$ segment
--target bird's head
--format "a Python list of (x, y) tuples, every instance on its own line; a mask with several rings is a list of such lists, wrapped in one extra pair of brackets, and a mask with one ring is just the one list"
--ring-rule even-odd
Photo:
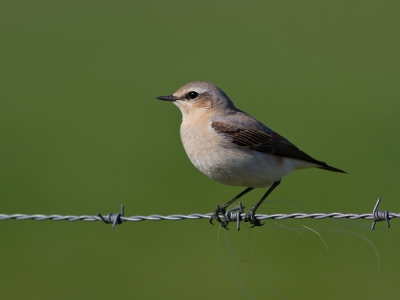
[(155, 99), (159, 100), (170, 101), (178, 107), (182, 111), (183, 116), (193, 114), (204, 113), (208, 111), (230, 109), (235, 108), (232, 102), (224, 92), (212, 83), (207, 82), (195, 81), (187, 84), (178, 89), (174, 94), (166, 96), (160, 96)]

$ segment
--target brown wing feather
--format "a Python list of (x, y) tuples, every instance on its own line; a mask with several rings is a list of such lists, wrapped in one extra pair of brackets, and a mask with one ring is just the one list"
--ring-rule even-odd
[(212, 122), (211, 127), (219, 133), (231, 140), (231, 142), (239, 146), (253, 150), (266, 153), (305, 161), (317, 164), (322, 168), (327, 170), (346, 173), (339, 169), (329, 166), (324, 162), (315, 159), (299, 149), (285, 138), (274, 132), (268, 132), (257, 130), (240, 128), (223, 122)]

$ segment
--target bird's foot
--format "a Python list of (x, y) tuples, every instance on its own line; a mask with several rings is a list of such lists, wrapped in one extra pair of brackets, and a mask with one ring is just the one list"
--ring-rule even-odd
[[(221, 225), (224, 228), (229, 230), (227, 227), (229, 223), (227, 216), (227, 213), (225, 209), (226, 208), (224, 205), (220, 206), (217, 203), (217, 208), (211, 216), (209, 220), (210, 224), (214, 225), (213, 224), (213, 219), (217, 220)], [(220, 217), (220, 213), (222, 215), (225, 220), (226, 221), (222, 221)]]
[(266, 223), (263, 223), (259, 220), (258, 220), (255, 215), (255, 211), (256, 210), (252, 209), (244, 216), (244, 222), (249, 222), (254, 226), (251, 226), (251, 228), (256, 227), (262, 226)]

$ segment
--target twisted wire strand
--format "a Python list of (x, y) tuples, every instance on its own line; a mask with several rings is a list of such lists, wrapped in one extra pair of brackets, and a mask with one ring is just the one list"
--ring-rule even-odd
[[(90, 222), (101, 221), (108, 224), (113, 224), (113, 227), (124, 222), (157, 221), (172, 221), (185, 220), (210, 219), (214, 213), (209, 213), (203, 214), (195, 213), (187, 215), (177, 214), (166, 216), (156, 214), (147, 216), (138, 215), (129, 217), (124, 217), (124, 208), (122, 204), (121, 208), (121, 212), (116, 214), (110, 213), (104, 216), (99, 213), (97, 215), (84, 215), (80, 216), (68, 215), (49, 215), (35, 214), (31, 215), (25, 214), (0, 214), (0, 220), (29, 220), (42, 221), (46, 220), (59, 221), (83, 221)], [(340, 219), (346, 218), (352, 220), (364, 219), (369, 220), (373, 220), (372, 229), (373, 230), (377, 222), (386, 220), (388, 227), (390, 226), (389, 220), (396, 218), (400, 218), (400, 213), (396, 213), (385, 211), (378, 211), (377, 208), (381, 199), (379, 198), (372, 213), (358, 214), (349, 213), (345, 214), (339, 212), (327, 213), (303, 213), (281, 214), (274, 214), (270, 215), (266, 214), (256, 214), (256, 218), (259, 220), (266, 220), (271, 219), (275, 220), (294, 219), (304, 219), (309, 218), (318, 220), (327, 218)], [(234, 209), (228, 211), (219, 217), (229, 222), (237, 222), (238, 229), (240, 228), (239, 222), (244, 219), (246, 214), (242, 212), (244, 211), (240, 203), (240, 210)]]
[[(257, 219), (262, 220), (270, 219), (281, 220), (292, 218), (293, 219), (304, 219), (308, 218), (315, 219), (321, 219), (330, 218), (339, 219), (346, 218), (352, 220), (363, 219), (370, 220), (374, 220), (374, 214), (370, 213), (362, 214), (345, 214), (338, 212), (332, 213), (313, 213), (309, 214), (305, 213), (279, 214), (267, 215), (269, 214), (256, 214)], [(35, 214), (31, 215), (25, 214), (0, 214), (0, 220), (29, 220), (42, 221), (46, 220), (59, 221), (86, 221), (88, 222), (103, 221), (99, 216), (92, 215), (73, 216), (75, 215), (49, 215)], [(119, 217), (123, 221), (133, 222), (146, 221), (170, 221), (204, 219), (209, 219), (214, 214), (212, 213), (201, 214), (197, 213), (187, 215), (177, 214), (167, 216), (159, 215), (153, 215), (145, 216), (139, 215), (128, 217)], [(396, 213), (388, 212), (388, 219), (400, 218), (400, 213)], [(240, 214), (240, 216), (243, 220), (245, 214)], [(223, 218), (222, 214), (220, 217)]]
[[(67, 220), (65, 221), (86, 221), (90, 222), (101, 221), (105, 222), (100, 216), (92, 215), (84, 215), (80, 216), (68, 215), (49, 215), (35, 214), (31, 215), (25, 214), (0, 214), (0, 220), (29, 220), (42, 221), (46, 220), (59, 221)], [(177, 214), (168, 216), (156, 215), (143, 216), (139, 215), (136, 216), (126, 217), (121, 216), (119, 220), (132, 222), (145, 221), (158, 221), (167, 220), (172, 221), (188, 219), (203, 219), (201, 218), (209, 219), (212, 214), (213, 213), (203, 214), (193, 213), (195, 214), (185, 215)], [(111, 214), (112, 216), (115, 214)]]

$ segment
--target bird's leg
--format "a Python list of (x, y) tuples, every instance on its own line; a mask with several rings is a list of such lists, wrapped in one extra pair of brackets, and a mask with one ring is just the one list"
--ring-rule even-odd
[(245, 215), (244, 220), (245, 222), (249, 221), (253, 226), (253, 227), (257, 226), (261, 226), (265, 223), (261, 223), (255, 216), (255, 213), (258, 208), (273, 190), (280, 184), (280, 180), (275, 182), (274, 182), (258, 203)]
[(221, 214), (224, 216), (226, 215), (226, 211), (225, 209), (230, 205), (249, 192), (254, 189), (249, 187), (245, 190), (229, 201), (221, 206), (220, 207), (217, 203), (217, 208), (211, 216), (209, 220), (212, 225), (212, 220), (215, 219), (226, 229), (229, 222), (225, 220), (223, 223), (218, 215)]

